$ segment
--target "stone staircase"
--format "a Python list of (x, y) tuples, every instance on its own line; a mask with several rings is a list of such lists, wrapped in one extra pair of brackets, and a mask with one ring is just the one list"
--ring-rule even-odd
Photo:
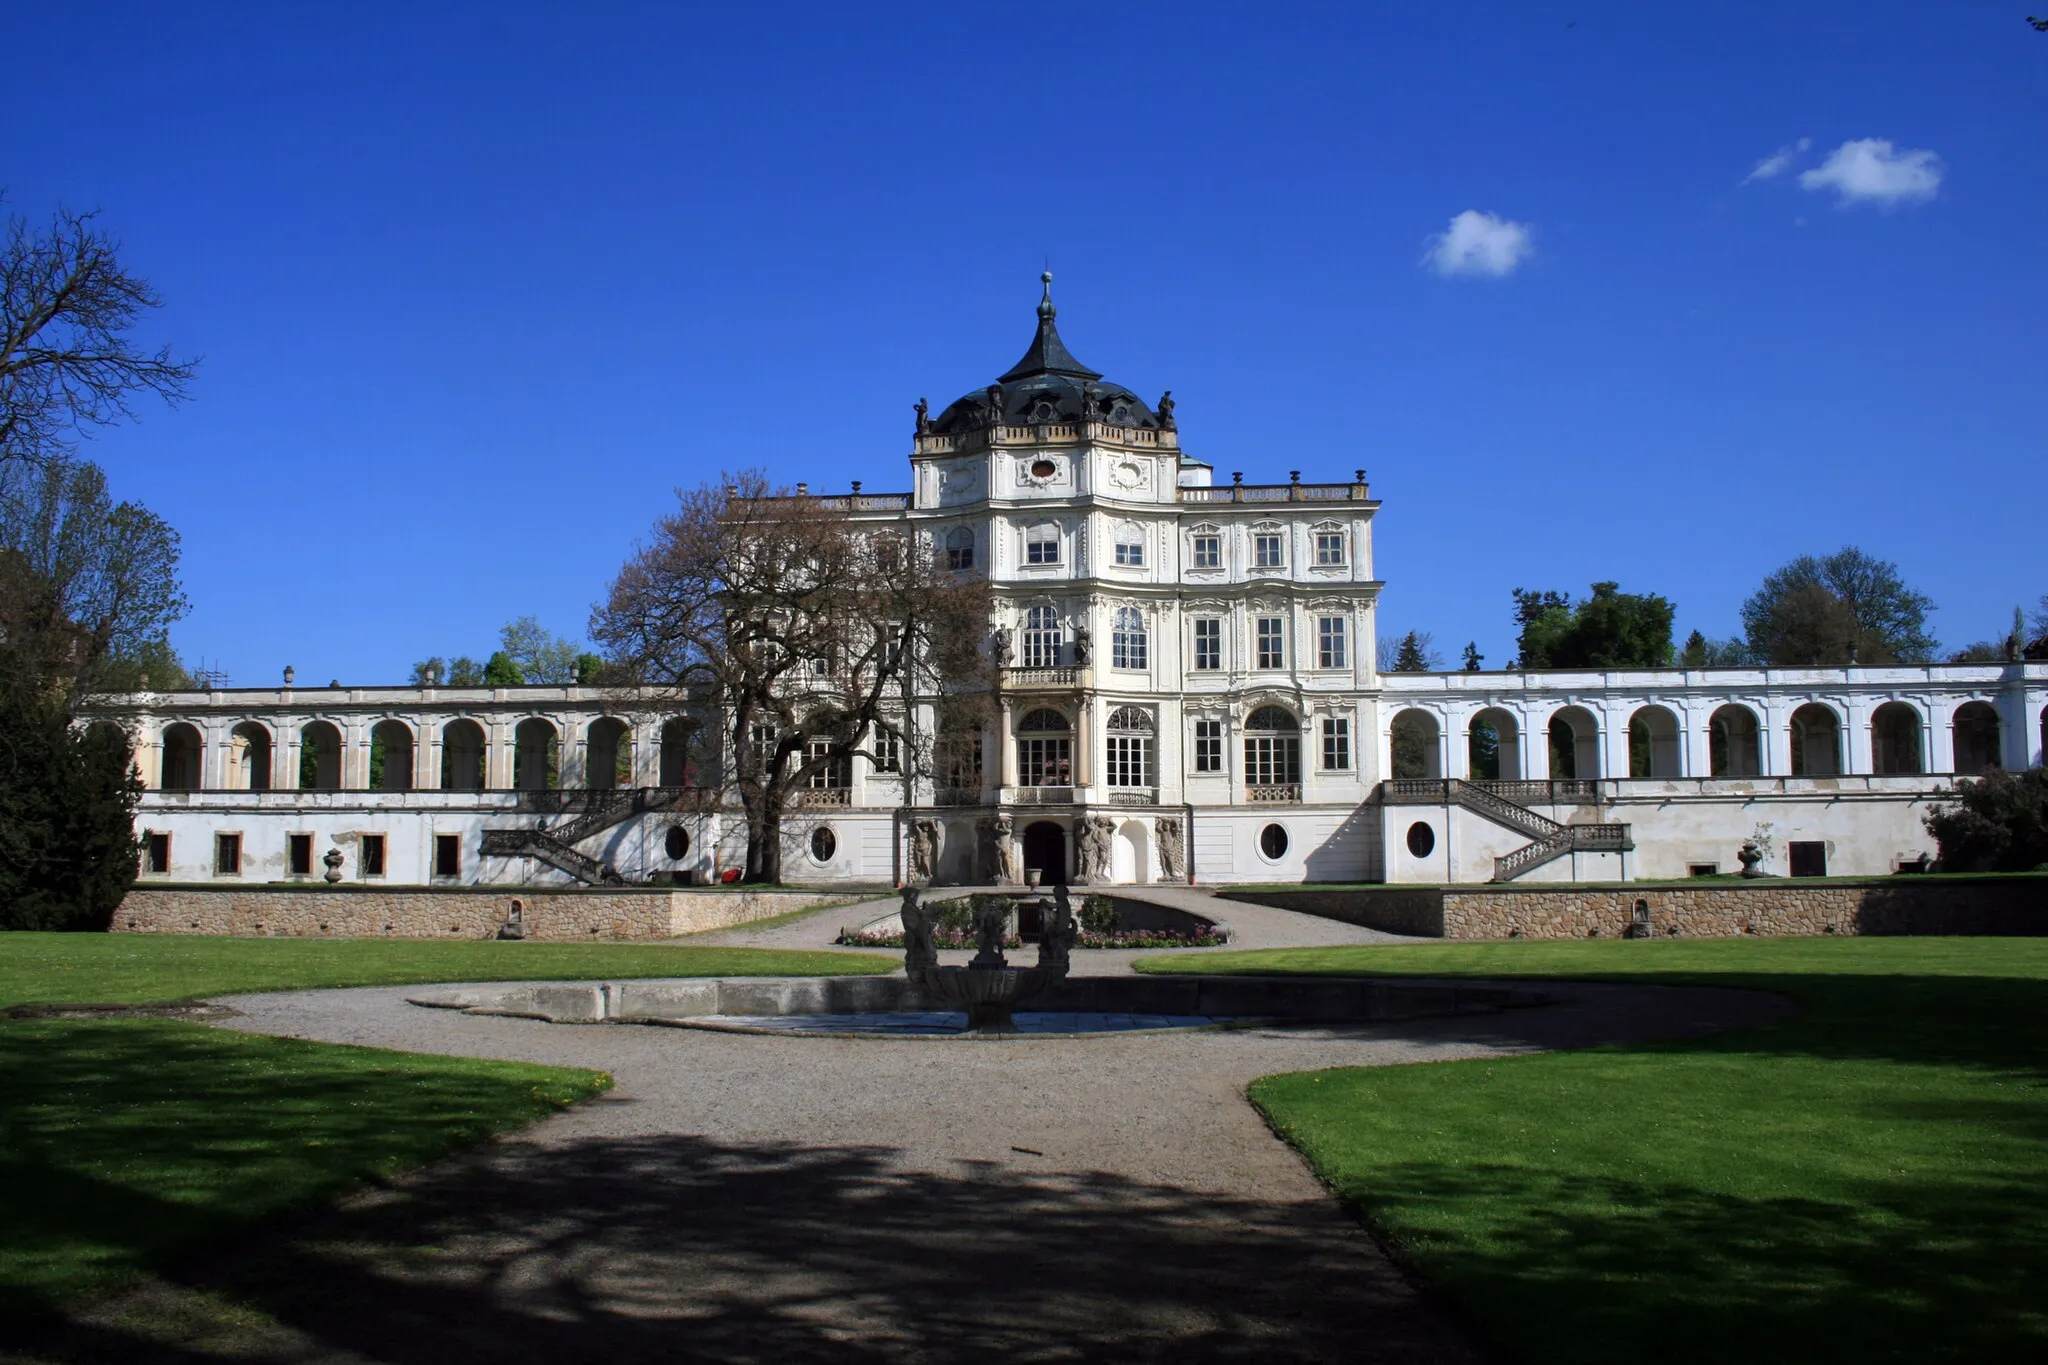
[(482, 853), (493, 856), (532, 856), (590, 885), (628, 885), (628, 880), (613, 867), (579, 850), (577, 843), (644, 812), (667, 809), (683, 794), (680, 789), (652, 788), (628, 788), (606, 790), (521, 792), (519, 796), (521, 810), (543, 814), (576, 812), (573, 818), (552, 828), (524, 827), (483, 831)]
[(1529, 809), (1522, 801), (1538, 801), (1548, 804), (1583, 803), (1598, 804), (1597, 784), (1590, 781), (1479, 781), (1464, 779), (1394, 779), (1385, 784), (1387, 800), (1407, 802), (1423, 801), (1457, 805), (1529, 838), (1532, 842), (1495, 859), (1494, 883), (1511, 881), (1529, 871), (1573, 852), (1623, 852), (1633, 848), (1628, 824), (1607, 822), (1562, 824)]

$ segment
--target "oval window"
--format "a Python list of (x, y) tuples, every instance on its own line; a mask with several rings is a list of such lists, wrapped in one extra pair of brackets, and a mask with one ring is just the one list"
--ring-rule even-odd
[(1270, 860), (1278, 860), (1286, 854), (1289, 844), (1288, 835), (1284, 828), (1277, 824), (1269, 824), (1262, 829), (1259, 836), (1259, 847), (1262, 854)]
[(1427, 823), (1417, 822), (1412, 824), (1406, 835), (1406, 845), (1411, 854), (1418, 858), (1428, 857), (1433, 851), (1435, 843), (1434, 831)]
[(673, 861), (685, 859), (689, 851), (690, 843), (688, 832), (679, 826), (672, 826), (667, 830), (665, 838), (665, 850), (668, 858)]
[(811, 833), (809, 844), (812, 858), (819, 863), (829, 862), (836, 851), (836, 837), (829, 826), (820, 826)]
[(1034, 478), (1049, 479), (1057, 473), (1057, 465), (1050, 459), (1039, 459), (1030, 466), (1030, 472)]

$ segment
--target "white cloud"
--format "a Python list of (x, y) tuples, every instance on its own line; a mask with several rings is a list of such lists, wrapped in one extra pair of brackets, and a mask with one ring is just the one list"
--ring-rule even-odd
[(1534, 252), (1532, 230), (1529, 225), (1510, 221), (1488, 212), (1467, 209), (1451, 219), (1446, 231), (1428, 238), (1428, 250), (1422, 261), (1442, 276), (1477, 275), (1501, 277), (1510, 273)]
[(1938, 191), (1946, 169), (1934, 151), (1896, 149), (1890, 140), (1873, 138), (1848, 141), (1829, 154), (1820, 167), (1800, 174), (1800, 185), (1807, 190), (1835, 190), (1842, 205), (1867, 202), (1888, 205), (1932, 199)]
[(1799, 156), (1811, 147), (1811, 139), (1803, 137), (1795, 142), (1782, 147), (1770, 155), (1758, 161), (1744, 182), (1772, 179), (1790, 169)]

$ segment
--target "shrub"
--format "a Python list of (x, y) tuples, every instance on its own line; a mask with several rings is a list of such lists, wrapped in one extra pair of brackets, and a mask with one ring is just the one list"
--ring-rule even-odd
[(2017, 774), (1994, 770), (1977, 779), (1960, 779), (1925, 818), (1925, 826), (1938, 843), (1941, 864), (1944, 871), (2026, 871), (2048, 865), (2048, 770), (2032, 769)]
[(137, 874), (138, 842), (133, 826), (140, 790), (128, 744), (117, 726), (72, 727), (59, 709), (15, 694), (0, 700), (0, 929), (47, 930), (104, 930)]
[(1120, 927), (1121, 917), (1115, 902), (1107, 896), (1090, 895), (1084, 898), (1078, 914), (1081, 932), (1089, 934), (1112, 934)]

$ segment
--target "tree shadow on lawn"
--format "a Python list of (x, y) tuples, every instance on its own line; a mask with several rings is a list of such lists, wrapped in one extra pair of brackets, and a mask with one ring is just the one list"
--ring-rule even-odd
[[(884, 1149), (720, 1143), (680, 1136), (542, 1146), (506, 1145), (405, 1182), (403, 1192), (369, 1198), (178, 1277), (178, 1284), (84, 1314), (35, 1346), (36, 1360), (162, 1362), (347, 1358), (410, 1365), (703, 1360), (864, 1362), (1112, 1359), (1134, 1361), (1478, 1360), (1453, 1327), (1417, 1295), (1340, 1210), (1320, 1200), (1274, 1205), (1101, 1174), (1033, 1175), (1023, 1154), (1017, 1166), (964, 1162), (947, 1174), (904, 1172)], [(246, 1304), (269, 1323), (176, 1325), (205, 1300)]]
[[(1957, 1177), (1936, 1181), (1870, 1183), (1860, 1204), (1787, 1197), (1760, 1200), (1614, 1177), (1568, 1177), (1506, 1164), (1407, 1163), (1386, 1166), (1340, 1188), (1440, 1290), (1463, 1307), (1486, 1336), (1513, 1345), (1515, 1357), (1562, 1362), (2040, 1359), (2048, 1350), (2048, 1305), (2041, 1296), (2042, 1270), (2048, 1263), (2048, 1193), (2037, 1180)], [(1473, 1223), (1450, 1236), (1431, 1229), (1445, 1209), (1463, 1210)]]

